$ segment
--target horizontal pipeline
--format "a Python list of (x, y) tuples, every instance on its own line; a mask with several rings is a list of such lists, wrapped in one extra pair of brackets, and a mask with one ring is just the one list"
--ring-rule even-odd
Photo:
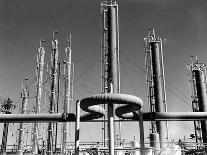
[[(0, 114), (0, 123), (14, 123), (25, 122), (29, 123), (38, 122), (75, 122), (76, 115), (72, 113), (55, 113), (51, 114)], [(188, 121), (203, 120), (207, 120), (207, 112), (156, 112), (150, 113), (152, 112), (145, 112), (147, 113), (143, 113), (143, 117), (144, 121)], [(102, 120), (98, 119), (100, 120), (87, 120), (82, 122), (99, 122), (108, 121), (106, 120)], [(123, 119), (114, 121), (138, 121), (138, 118), (134, 119), (136, 120), (125, 120)]]

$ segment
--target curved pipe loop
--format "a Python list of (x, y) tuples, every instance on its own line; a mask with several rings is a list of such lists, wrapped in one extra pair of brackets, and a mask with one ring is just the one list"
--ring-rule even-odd
[(82, 122), (84, 120), (88, 120), (97, 119), (103, 117), (105, 114), (105, 109), (104, 109), (98, 105), (102, 104), (122, 104), (123, 106), (118, 107), (115, 109), (115, 113), (117, 117), (127, 119), (134, 119), (135, 116), (136, 118), (138, 114), (136, 112), (142, 108), (143, 103), (141, 99), (135, 96), (126, 94), (116, 94), (109, 93), (105, 94), (100, 94), (87, 97), (81, 100), (80, 105), (81, 109), (87, 112), (89, 113), (87, 113), (82, 115), (81, 118)]

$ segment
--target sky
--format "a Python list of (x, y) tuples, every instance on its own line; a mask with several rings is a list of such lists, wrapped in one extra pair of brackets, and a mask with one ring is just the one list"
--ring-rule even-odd
[[(64, 48), (67, 46), (66, 41), (70, 34), (72, 35), (72, 60), (75, 65), (74, 86), (74, 101), (92, 95), (100, 93), (101, 89), (101, 72), (100, 67), (101, 45), (100, 6), (100, 0), (29, 0), (0, 0), (0, 97), (6, 98), (10, 97), (17, 106), (13, 113), (20, 113), (19, 108), (21, 104), (20, 91), (21, 93), (21, 86), (26, 76), (29, 79), (27, 83), (30, 91), (30, 97), (28, 105), (28, 113), (32, 112), (32, 108), (34, 104), (35, 89), (34, 88), (35, 80), (36, 54), (40, 39), (47, 40), (43, 45), (46, 52), (46, 61), (50, 63), (52, 31), (57, 29), (58, 33), (56, 37), (59, 41), (59, 61), (63, 63), (64, 57)], [(144, 47), (143, 39), (148, 33), (148, 28), (154, 28), (156, 35), (161, 37), (163, 41), (164, 62), (167, 93), (167, 99), (168, 111), (174, 112), (179, 111), (183, 112), (192, 111), (191, 104), (191, 93), (188, 76), (187, 65), (192, 62), (190, 56), (197, 56), (200, 62), (206, 63), (207, 57), (206, 31), (207, 23), (207, 1), (203, 0), (118, 0), (119, 10), (120, 48), (121, 82), (121, 93), (131, 94), (140, 97), (144, 103), (145, 111), (149, 111), (147, 100), (147, 88), (145, 76)], [(169, 122), (170, 140), (177, 140), (185, 136), (188, 141), (189, 134), (193, 133), (193, 123), (181, 122)], [(100, 141), (101, 123), (82, 123), (81, 141)], [(122, 137), (128, 141), (139, 138), (138, 123), (122, 122), (123, 129), (123, 133)], [(145, 123), (146, 140), (149, 132), (148, 125), (150, 123)], [(75, 106), (73, 104), (72, 112)], [(71, 139), (74, 139), (73, 134)]]

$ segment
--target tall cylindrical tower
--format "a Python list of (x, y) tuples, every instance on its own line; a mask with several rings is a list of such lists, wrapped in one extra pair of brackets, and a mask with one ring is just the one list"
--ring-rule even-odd
[[(42, 94), (43, 73), (44, 63), (44, 58), (45, 52), (44, 48), (41, 45), (42, 42), (46, 42), (42, 40), (40, 40), (40, 44), (38, 50), (37, 56), (37, 60), (36, 77), (36, 103), (35, 112), (36, 114), (40, 113), (41, 107), (40, 109), (41, 104), (40, 106)], [(38, 126), (38, 123), (34, 123), (33, 131), (32, 144), (32, 150), (33, 154), (37, 154), (38, 152), (38, 131), (37, 133), (38, 129), (37, 130)]]
[[(145, 40), (146, 63), (147, 71), (148, 94), (148, 95), (151, 112), (166, 112), (166, 100), (165, 85), (164, 72), (164, 68), (162, 50), (162, 42), (160, 38), (156, 38), (155, 35), (154, 30), (150, 30), (149, 35)], [(152, 122), (152, 134), (154, 134), (149, 137), (153, 137), (157, 132), (159, 135), (160, 147), (163, 148), (166, 146), (167, 142), (168, 134), (167, 127), (167, 123), (163, 121), (154, 121), (156, 122)], [(160, 149), (156, 143), (158, 142), (156, 138), (156, 141), (151, 142), (152, 147), (156, 146), (156, 149)]]
[[(64, 113), (69, 113), (69, 106), (71, 102), (71, 95), (70, 97), (71, 91), (71, 51), (72, 53), (71, 49), (71, 45), (65, 49), (66, 59), (64, 66), (64, 70), (65, 84), (64, 102)], [(62, 149), (62, 153), (65, 154), (66, 154), (66, 143), (68, 142), (68, 138), (69, 132), (68, 134), (69, 126), (69, 122), (64, 122), (63, 125), (63, 136)], [(68, 43), (71, 43), (71, 39), (70, 42)]]
[[(49, 113), (53, 113), (54, 111), (55, 97), (55, 93), (57, 78), (57, 68), (58, 64), (57, 66), (58, 60), (58, 42), (57, 38), (55, 41), (54, 37), (55, 33), (57, 33), (58, 32), (53, 32), (52, 48), (51, 65), (51, 85), (50, 89), (51, 91), (50, 100)], [(47, 153), (48, 155), (52, 155), (53, 153), (53, 144), (52, 127), (52, 123), (51, 121), (48, 125), (48, 129), (47, 146)]]
[[(102, 64), (103, 62), (102, 69), (102, 75), (103, 79), (102, 86), (102, 92), (105, 93), (119, 93), (120, 89), (119, 82), (119, 42), (118, 21), (118, 4), (115, 2), (111, 2), (111, 4), (103, 3), (101, 4), (102, 16), (102, 28), (103, 26), (102, 35)], [(108, 112), (108, 132), (109, 150), (109, 154), (112, 155), (114, 154), (114, 134), (115, 132), (117, 138), (118, 136), (120, 140), (119, 125), (120, 124), (114, 124), (114, 118), (118, 119), (119, 118), (115, 117), (113, 104), (108, 104), (107, 110)]]
[[(196, 57), (196, 61), (190, 65), (188, 66), (190, 71), (190, 80), (192, 87), (192, 96), (193, 102), (192, 100), (193, 111), (196, 112), (207, 112), (207, 104), (206, 85), (206, 65), (203, 63), (199, 63)], [(205, 146), (207, 143), (207, 121), (194, 121), (195, 131), (196, 140), (197, 146), (198, 149), (202, 147), (203, 147), (203, 143)]]

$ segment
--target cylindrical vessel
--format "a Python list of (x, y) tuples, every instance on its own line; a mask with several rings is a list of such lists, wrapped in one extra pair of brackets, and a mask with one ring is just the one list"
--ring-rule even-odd
[[(160, 49), (159, 42), (155, 41), (151, 42), (150, 43), (151, 53), (152, 61), (153, 79), (154, 89), (155, 107), (155, 111), (158, 112), (165, 112), (164, 104), (163, 103), (162, 82), (161, 80), (162, 76), (161, 72), (160, 55)], [(166, 146), (167, 142), (167, 129), (166, 124), (165, 122), (157, 121), (156, 120), (157, 131), (159, 134), (160, 143), (160, 147), (163, 148)]]
[[(107, 19), (108, 37), (107, 43), (108, 45), (108, 61), (107, 59), (108, 67), (108, 77), (107, 81), (108, 87), (108, 93), (118, 93), (118, 72), (117, 49), (118, 49), (117, 46), (117, 15), (116, 17), (117, 11), (117, 5), (107, 5)], [(113, 104), (108, 104), (108, 129), (109, 147), (109, 153), (110, 155), (114, 155), (114, 133), (117, 134), (118, 132), (118, 130), (116, 128), (114, 132), (114, 109)]]
[[(203, 71), (201, 70), (193, 70), (193, 73), (195, 77), (195, 81), (196, 85), (197, 94), (199, 105), (199, 111), (202, 112), (207, 112), (207, 101), (206, 90), (205, 79), (205, 75)], [(201, 121), (201, 129), (202, 131), (203, 143), (205, 143), (206, 145), (207, 141), (207, 121)]]

